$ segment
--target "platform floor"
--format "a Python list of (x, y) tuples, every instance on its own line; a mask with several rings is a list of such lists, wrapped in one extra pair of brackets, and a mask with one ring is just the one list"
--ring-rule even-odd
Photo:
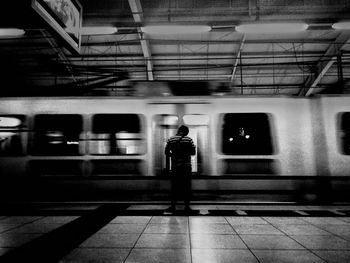
[(151, 262), (192, 262), (209, 263), (222, 262), (339, 262), (350, 263), (350, 206), (307, 206), (285, 205), (232, 205), (228, 204), (212, 205), (192, 205), (193, 212), (186, 214), (179, 209), (174, 215), (165, 212), (167, 204), (117, 204), (113, 203), (97, 204), (85, 204), (43, 204), (0, 207), (0, 262), (140, 262), (144, 263)]

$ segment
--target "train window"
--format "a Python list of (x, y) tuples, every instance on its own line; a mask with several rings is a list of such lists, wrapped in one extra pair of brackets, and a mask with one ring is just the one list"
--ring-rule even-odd
[(27, 131), (25, 121), (26, 119), (24, 115), (2, 115), (0, 118), (0, 156), (19, 156), (24, 154), (24, 142), (26, 141), (25, 137), (27, 136)]
[(339, 138), (340, 140), (340, 144), (341, 152), (346, 155), (350, 155), (350, 112), (340, 113), (340, 134)]
[(40, 114), (35, 116), (34, 121), (33, 153), (35, 155), (65, 155), (69, 156), (74, 155), (80, 155), (80, 134), (82, 130), (82, 116), (75, 114)]
[(223, 154), (232, 155), (269, 155), (273, 154), (272, 142), (268, 115), (263, 113), (231, 113), (223, 115), (222, 138), (222, 150)]
[(92, 134), (90, 138), (89, 149), (89, 154), (100, 155), (139, 155), (145, 153), (145, 143), (142, 132), (141, 125), (141, 119), (140, 115), (134, 114), (97, 114), (93, 116)]

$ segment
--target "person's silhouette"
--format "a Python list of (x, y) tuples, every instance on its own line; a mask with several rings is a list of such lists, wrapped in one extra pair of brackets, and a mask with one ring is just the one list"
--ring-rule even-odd
[(196, 149), (192, 139), (187, 136), (189, 132), (189, 127), (182, 125), (178, 130), (176, 135), (168, 139), (165, 149), (165, 153), (167, 158), (171, 158), (171, 180), (172, 194), (170, 211), (172, 212), (175, 211), (177, 201), (182, 194), (185, 206), (185, 210), (190, 210), (191, 181), (191, 174), (192, 170), (191, 163), (191, 155), (195, 155)]

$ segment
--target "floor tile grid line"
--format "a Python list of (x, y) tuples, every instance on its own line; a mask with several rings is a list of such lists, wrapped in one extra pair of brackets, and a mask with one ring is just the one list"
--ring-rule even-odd
[[(279, 227), (275, 226), (279, 224), (274, 225), (276, 224), (271, 223), (263, 217), (261, 218), (264, 220), (273, 227), (287, 236), (287, 237), (292, 238), (289, 234), (278, 228)], [(303, 221), (307, 223), (304, 225), (311, 225), (323, 231), (330, 233), (332, 235), (336, 235), (332, 233), (323, 229), (322, 229), (316, 225), (313, 224), (308, 221), (304, 220), (303, 218), (299, 218)], [(308, 234), (312, 236), (317, 235), (315, 234)], [(293, 223), (292, 225), (294, 225)]]
[(279, 229), (274, 225), (266, 219), (264, 218), (266, 217), (260, 217), (263, 221), (268, 222), (266, 223), (270, 225), (279, 231), (283, 233), (289, 237), (287, 234)]
[(0, 231), (0, 235), (3, 234), (7, 233), (8, 232), (12, 231), (21, 227), (27, 224), (31, 224), (30, 223), (26, 223), (24, 224), (15, 226), (11, 228), (7, 229), (3, 231)]
[(191, 233), (190, 224), (190, 217), (188, 216), (187, 224), (188, 226), (189, 244), (190, 253), (190, 257), (191, 263), (193, 263), (192, 247)]
[[(331, 232), (318, 226), (319, 225), (314, 224), (303, 219), (301, 219), (307, 222), (311, 225), (317, 228), (330, 234), (333, 236), (335, 236), (347, 242), (350, 242), (350, 240), (347, 239), (341, 236)], [(350, 225), (349, 226), (350, 228)]]
[[(39, 217), (25, 223), (22, 224), (24, 225), (30, 223), (32, 223), (42, 219), (46, 217), (44, 216), (37, 216)], [(13, 216), (8, 216), (7, 218), (3, 219), (0, 220), (0, 224), (2, 220), (8, 219), (12, 217)], [(18, 217), (17, 215), (16, 217)]]
[[(286, 232), (280, 229), (279, 229), (274, 225), (268, 222), (270, 224), (276, 229), (284, 234), (288, 237), (295, 241), (297, 243), (301, 246), (307, 251), (308, 251), (314, 255), (318, 258), (322, 260), (323, 262), (327, 262), (313, 251), (310, 249), (309, 249), (295, 239), (287, 234)], [(267, 221), (264, 219), (263, 219), (263, 220)]]
[[(0, 233), (1, 234), (5, 234), (3, 233), (9, 232), (22, 227), (26, 225), (32, 224), (33, 223), (45, 217), (40, 217), (36, 219), (35, 219), (32, 221), (27, 222), (22, 224), (20, 224), (16, 226), (15, 226), (12, 228), (7, 229), (1, 232)], [(11, 218), (9, 217), (11, 216), (7, 217), (7, 218)], [(0, 222), (1, 224), (1, 220)]]
[[(306, 220), (305, 221), (305, 217), (300, 217), (300, 221), (301, 220), (307, 223), (308, 224), (312, 225), (312, 223)], [(314, 218), (313, 216), (312, 218)], [(323, 217), (322, 216), (322, 218), (323, 218)]]
[[(255, 218), (259, 218), (268, 223), (266, 224), (260, 224), (262, 223), (252, 224), (255, 225), (263, 225), (261, 226), (270, 225), (274, 227), (274, 228), (281, 232), (281, 231), (274, 226), (268, 221), (263, 217), (257, 217)], [(246, 233), (243, 235), (267, 235), (265, 234), (252, 234)], [(228, 221), (226, 217), (225, 218), (233, 229), (234, 229), (233, 225)], [(235, 231), (238, 234), (236, 235), (240, 235), (239, 233)], [(285, 235), (287, 235), (284, 232), (282, 233)]]
[(152, 216), (145, 225), (143, 229), (139, 235), (133, 246), (129, 251), (128, 255), (125, 258), (123, 262), (124, 263), (125, 263), (128, 258), (130, 255), (132, 251), (135, 247), (140, 238), (145, 231), (147, 227), (151, 221), (153, 217), (154, 216)]
[(224, 217), (227, 222), (234, 232), (235, 233), (236, 233), (239, 238), (247, 248), (252, 255), (254, 256), (257, 261), (258, 262), (260, 263), (261, 262), (258, 258), (253, 252), (246, 242), (243, 239), (230, 223), (227, 219), (228, 218)]
[[(347, 223), (348, 225), (350, 221), (343, 220), (345, 219), (343, 218), (345, 217), (338, 217), (339, 221), (340, 219), (341, 221)], [(349, 216), (346, 216), (345, 218), (349, 218), (350, 218)]]
[[(342, 237), (342, 239), (347, 241), (350, 242), (350, 236), (348, 237)], [(338, 236), (337, 235), (337, 237), (338, 237)]]

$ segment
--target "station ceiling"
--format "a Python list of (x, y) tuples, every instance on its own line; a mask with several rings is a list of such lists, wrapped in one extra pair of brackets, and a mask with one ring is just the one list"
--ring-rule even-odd
[[(350, 30), (338, 30), (332, 28), (332, 24), (350, 19), (350, 1), (343, 0), (94, 0), (79, 0), (83, 9), (83, 27), (92, 26), (117, 26), (118, 32), (110, 35), (82, 35), (80, 53), (70, 52), (54, 33), (50, 31), (45, 22), (31, 14), (31, 5), (9, 4), (1, 9), (0, 28), (13, 27), (24, 29), (26, 33), (20, 37), (0, 37), (1, 96), (12, 95), (46, 95), (53, 91), (61, 91), (73, 95), (83, 91), (84, 94), (92, 94), (98, 90), (112, 90), (116, 91), (133, 82), (165, 83), (170, 81), (186, 87), (193, 85), (200, 89), (202, 83), (210, 83), (212, 93), (242, 95), (282, 95), (305, 96), (321, 93), (349, 93), (350, 79)], [(257, 34), (246, 34), (236, 31), (236, 26), (249, 23), (284, 23), (287, 22), (303, 22), (309, 25), (307, 30), (299, 33)], [(211, 25), (211, 31), (203, 33), (155, 35), (142, 33), (141, 26), (161, 24), (200, 25)]]

